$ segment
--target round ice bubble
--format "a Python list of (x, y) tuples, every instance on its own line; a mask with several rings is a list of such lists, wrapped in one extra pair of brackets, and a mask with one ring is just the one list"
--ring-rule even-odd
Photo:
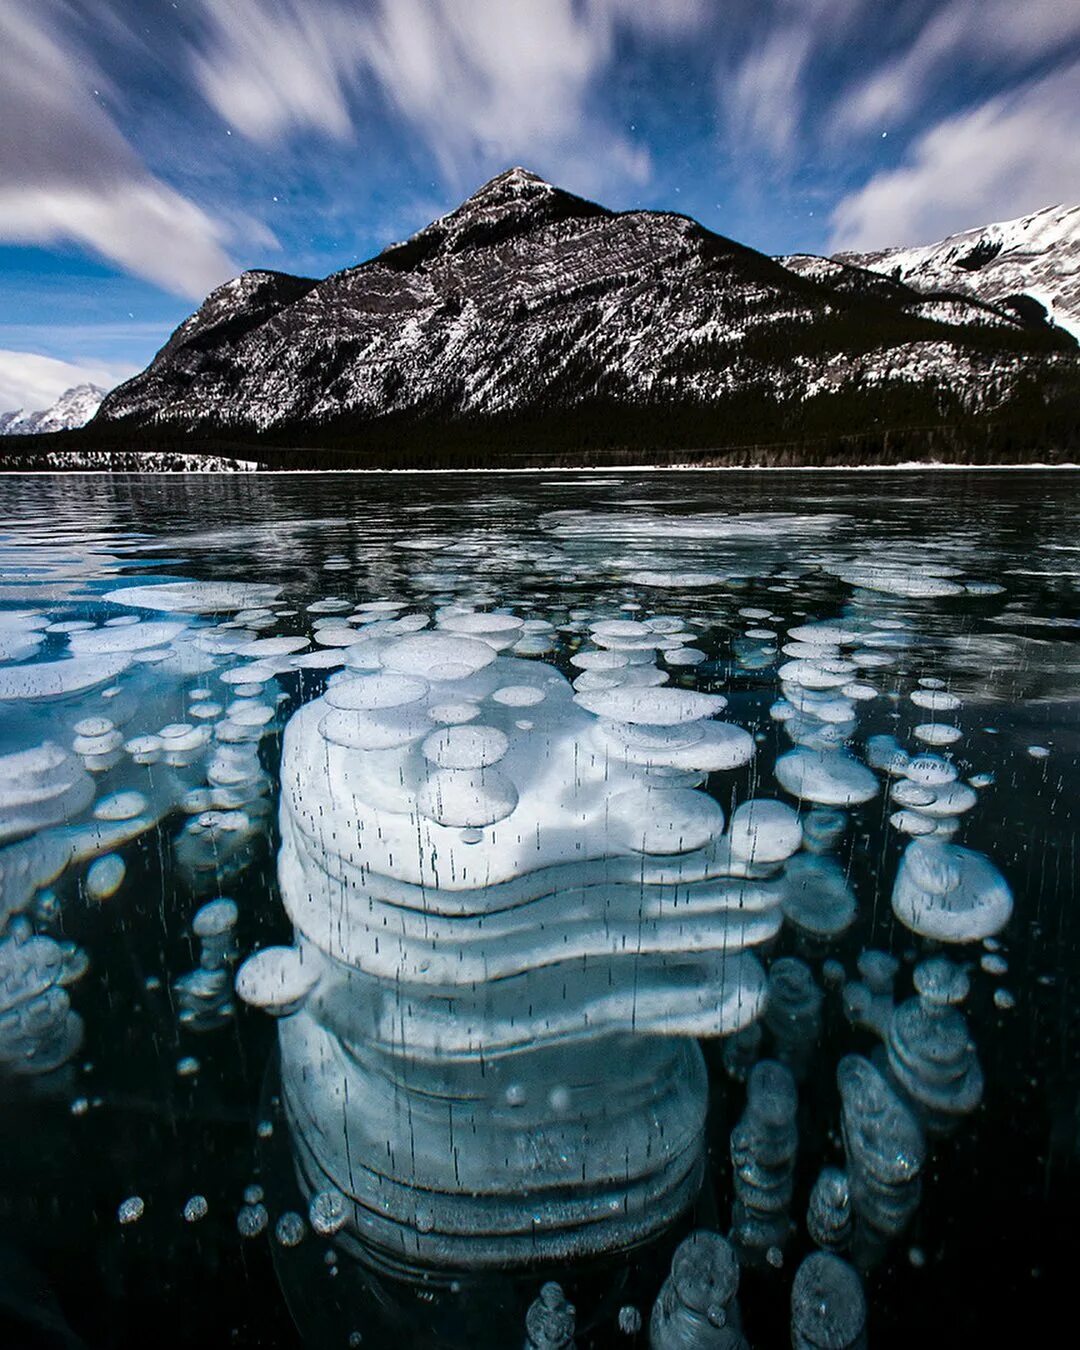
[(805, 853), (791, 858), (785, 869), (785, 888), (782, 906), (786, 918), (804, 931), (818, 937), (832, 937), (846, 930), (854, 920), (857, 908), (855, 897), (842, 868), (836, 859)]
[(460, 827), (480, 827), (494, 823), (510, 815), (518, 804), (518, 793), (512, 781), (495, 767), (476, 769), (437, 769), (431, 773), (417, 795), (417, 807), (421, 814), (441, 825)]
[(200, 938), (219, 937), (230, 932), (235, 926), (238, 920), (238, 908), (235, 902), (226, 898), (219, 898), (204, 905), (197, 910), (193, 918), (192, 925), (193, 932)]
[(803, 659), (796, 659), (783, 664), (778, 671), (778, 676), (781, 681), (797, 685), (808, 690), (825, 690), (840, 688), (851, 681), (856, 669), (852, 662), (834, 659), (826, 659), (815, 661)]
[(769, 799), (754, 799), (739, 806), (732, 815), (728, 834), (732, 852), (738, 857), (761, 863), (774, 863), (790, 858), (802, 844), (802, 829), (796, 812), (784, 803)]
[(110, 898), (118, 891), (126, 876), (126, 866), (122, 858), (116, 854), (108, 854), (95, 860), (88, 870), (85, 882), (85, 892), (89, 898), (100, 901)]
[(312, 1198), (309, 1207), (309, 1222), (314, 1232), (322, 1236), (330, 1236), (341, 1230), (346, 1224), (351, 1206), (346, 1196), (335, 1190), (327, 1190), (316, 1193)]
[(440, 768), (469, 770), (485, 768), (497, 763), (506, 755), (510, 743), (506, 735), (496, 728), (472, 724), (467, 726), (448, 726), (431, 733), (422, 743), (421, 750), (426, 759)]
[(865, 1344), (866, 1302), (861, 1282), (854, 1268), (832, 1253), (815, 1251), (803, 1261), (796, 1274), (791, 1293), (791, 1337), (794, 1350), (851, 1350)]
[(979, 941), (1000, 931), (1010, 919), (1013, 905), (1011, 891), (999, 871), (984, 855), (944, 841), (915, 839), (907, 848), (901, 860), (892, 894), (892, 907), (898, 918), (908, 927), (920, 935), (946, 942)]
[(596, 715), (616, 721), (664, 726), (675, 725), (714, 716), (725, 708), (728, 702), (723, 696), (707, 694), (681, 689), (657, 687), (635, 688), (618, 688), (575, 694), (575, 702)]
[(671, 789), (634, 789), (611, 797), (609, 827), (612, 837), (638, 852), (663, 855), (690, 852), (703, 847), (722, 832), (724, 824), (723, 810), (714, 799), (694, 789)]
[(842, 750), (822, 751), (799, 747), (778, 758), (775, 771), (777, 779), (784, 789), (798, 798), (829, 806), (849, 807), (868, 801), (877, 794), (879, 786), (877, 778), (866, 766)]
[(278, 1015), (286, 1015), (296, 1010), (312, 990), (318, 978), (317, 962), (309, 952), (305, 960), (304, 950), (294, 947), (268, 947), (248, 958), (241, 967), (236, 978), (236, 992), (244, 1002)]
[(438, 632), (417, 634), (395, 642), (381, 653), (382, 664), (386, 669), (439, 682), (460, 680), (474, 674), (492, 663), (497, 655), (493, 648), (485, 642), (470, 637)]
[(942, 786), (955, 780), (958, 775), (956, 767), (943, 758), (930, 754), (923, 754), (910, 759), (903, 771), (904, 775), (914, 782), (927, 786), (934, 787)]

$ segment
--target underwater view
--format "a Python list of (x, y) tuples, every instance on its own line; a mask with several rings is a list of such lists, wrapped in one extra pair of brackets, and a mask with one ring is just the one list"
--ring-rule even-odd
[(1042, 1344), (1055, 1317), (1073, 1318), (1080, 1148), (1080, 474), (918, 471), (0, 477), (0, 1347), (104, 1347), (653, 1347), (657, 1350)]

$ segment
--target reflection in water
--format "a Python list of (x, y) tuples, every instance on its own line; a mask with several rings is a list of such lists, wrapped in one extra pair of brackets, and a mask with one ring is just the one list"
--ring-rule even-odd
[[(962, 1150), (998, 1147), (1010, 1101), (1009, 945), (1045, 962), (1031, 918), (1071, 874), (1026, 866), (1015, 820), (1064, 825), (1076, 688), (1075, 581), (1056, 550), (1067, 514), (1040, 519), (1052, 580), (1017, 575), (1005, 496), (982, 502), (997, 530), (994, 559), (967, 513), (807, 478), (797, 510), (776, 485), (718, 493), (715, 480), (667, 475), (648, 498), (629, 481), (485, 480), (485, 501), (365, 481), (364, 492), (247, 478), (207, 511), (198, 485), (101, 481), (73, 498), (71, 482), (43, 482), (46, 506), (6, 483), (14, 534), (0, 549), (0, 1058), (16, 1113), (54, 1102), (56, 1135), (160, 1111), (163, 1139), (200, 1139), (166, 1205), (143, 1147), (120, 1147), (88, 1209), (135, 1245), (146, 1232), (213, 1234), (229, 1253), (269, 1240), (301, 1332), (312, 1344), (853, 1345), (899, 1343), (922, 1323), (915, 1271), (948, 1285), (975, 1191)], [(256, 1109), (259, 1174), (215, 1139)], [(256, 1085), (269, 1056), (264, 1017), (243, 1004), (275, 1014), (278, 1056), (261, 1106)]]

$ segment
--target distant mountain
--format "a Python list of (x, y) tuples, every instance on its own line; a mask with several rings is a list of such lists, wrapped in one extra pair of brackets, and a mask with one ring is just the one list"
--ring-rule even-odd
[(836, 254), (835, 261), (892, 276), (919, 291), (954, 291), (994, 303), (1008, 302), (1012, 297), (1027, 295), (1043, 306), (1054, 321), (1080, 339), (1080, 206), (1052, 206), (1024, 217), (955, 234), (935, 244), (909, 248), (892, 248), (876, 252)]
[(352, 451), (399, 447), (404, 455), (457, 439), (470, 447), (709, 446), (788, 441), (995, 418), (1016, 407), (1041, 409), (1078, 375), (1076, 344), (1034, 312), (957, 295), (931, 300), (905, 284), (828, 261), (786, 266), (680, 215), (647, 211), (613, 212), (561, 190), (519, 167), (497, 176), (451, 213), (368, 262), (319, 280), (251, 271), (219, 288), (178, 328), (147, 370), (109, 393), (90, 429), (113, 437), (137, 429), (302, 447), (341, 445)]
[(0, 414), (0, 435), (34, 435), (81, 428), (94, 416), (106, 394), (105, 390), (93, 384), (86, 383), (68, 389), (46, 410), (34, 412), (19, 410)]

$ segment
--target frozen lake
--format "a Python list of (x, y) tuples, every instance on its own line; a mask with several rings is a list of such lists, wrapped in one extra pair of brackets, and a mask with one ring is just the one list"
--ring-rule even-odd
[(791, 1345), (879, 1345), (1002, 1344), (1071, 1309), (1080, 1119), (1077, 799), (1080, 769), (1080, 473), (914, 472), (5, 477), (0, 493), (0, 1345), (470, 1347), (578, 1347)]

